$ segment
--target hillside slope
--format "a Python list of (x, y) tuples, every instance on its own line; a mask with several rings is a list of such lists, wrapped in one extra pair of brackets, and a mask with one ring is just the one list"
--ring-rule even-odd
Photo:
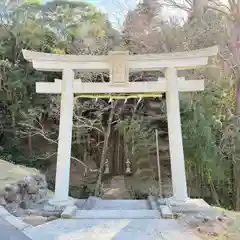
[(0, 195), (4, 194), (3, 193), (4, 187), (8, 184), (14, 183), (18, 181), (23, 179), (24, 177), (28, 175), (40, 173), (39, 172), (37, 169), (30, 168), (20, 165), (16, 165), (12, 163), (2, 160), (0, 160)]

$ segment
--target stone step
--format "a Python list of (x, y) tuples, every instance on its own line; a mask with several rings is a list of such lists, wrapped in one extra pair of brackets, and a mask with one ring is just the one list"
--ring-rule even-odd
[(93, 209), (98, 210), (139, 210), (150, 209), (150, 206), (148, 201), (146, 200), (102, 200), (97, 202)]
[(159, 211), (157, 210), (107, 210), (109, 211), (103, 210), (77, 210), (75, 218), (78, 219), (160, 219), (161, 217), (161, 215)]

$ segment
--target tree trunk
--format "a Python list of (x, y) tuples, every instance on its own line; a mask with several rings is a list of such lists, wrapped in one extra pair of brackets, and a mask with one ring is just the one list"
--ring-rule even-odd
[(233, 158), (234, 166), (234, 175), (235, 195), (235, 208), (238, 212), (240, 209), (240, 177), (239, 179), (240, 173), (240, 78), (239, 76), (236, 82), (236, 114), (234, 120), (234, 127), (236, 135), (235, 136), (235, 146)]
[(105, 131), (104, 138), (103, 150), (102, 151), (100, 165), (99, 171), (98, 178), (95, 189), (95, 196), (99, 196), (100, 194), (100, 190), (102, 179), (103, 172), (106, 159), (108, 148), (109, 137), (111, 132), (112, 120), (113, 120), (114, 112), (116, 104), (116, 100), (114, 104), (113, 102), (111, 109), (108, 121), (107, 130)]
[(192, 13), (193, 15), (191, 16), (198, 19), (201, 18), (204, 12), (205, 7), (207, 6), (209, 1), (207, 0), (193, 0), (192, 7), (193, 11), (192, 9)]

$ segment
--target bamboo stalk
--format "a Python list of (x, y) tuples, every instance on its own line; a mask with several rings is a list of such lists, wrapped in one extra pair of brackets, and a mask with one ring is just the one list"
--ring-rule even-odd
[(31, 129), (28, 134), (28, 143), (29, 151), (32, 152), (32, 138)]
[(117, 160), (118, 164), (123, 161), (120, 160), (120, 147), (121, 141), (120, 137), (120, 133), (118, 130), (117, 135), (118, 139), (117, 140), (117, 145), (118, 143), (117, 148)]
[(158, 135), (158, 131), (157, 129), (155, 130), (156, 136), (156, 144), (157, 158), (158, 174), (159, 190), (159, 194), (161, 198), (162, 196), (162, 191), (161, 176), (160, 161), (159, 150)]

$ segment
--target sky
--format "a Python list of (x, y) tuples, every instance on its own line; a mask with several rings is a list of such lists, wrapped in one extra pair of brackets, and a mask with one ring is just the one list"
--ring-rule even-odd
[[(141, 0), (72, 0), (75, 1), (85, 1), (89, 3), (94, 4), (99, 9), (108, 14), (109, 20), (112, 22), (113, 26), (119, 29), (119, 27), (120, 29), (123, 22), (128, 11), (134, 9), (136, 6)], [(172, 15), (173, 16), (184, 17), (184, 13), (178, 10), (172, 10), (167, 9), (163, 10), (163, 15), (167, 17)], [(52, 1), (50, 0), (42, 0), (45, 2)], [(177, 1), (181, 2), (185, 0), (177, 0)]]
[(129, 10), (134, 9), (139, 1), (137, 0), (87, 0), (85, 1), (95, 5), (104, 12), (108, 14), (110, 20), (116, 27), (120, 27), (128, 11)]
[[(140, 0), (71, 0), (74, 1), (84, 1), (95, 5), (97, 8), (102, 10), (103, 12), (107, 13), (110, 20), (113, 24), (114, 25), (119, 28), (119, 24), (120, 26), (123, 22), (128, 11), (128, 10), (133, 9), (135, 8), (137, 4)], [(43, 0), (44, 3), (51, 1), (52, 0)]]
[[(121, 27), (122, 24), (128, 11), (134, 9), (136, 6), (141, 0), (86, 0), (86, 1), (95, 5), (100, 9), (108, 14), (110, 20), (113, 24), (117, 28)], [(163, 15), (167, 18), (170, 16), (177, 16), (181, 18), (187, 17), (186, 16), (186, 14), (182, 11), (178, 10), (166, 9), (167, 8), (163, 9)], [(181, 2), (185, 0), (177, 0)]]
[[(100, 9), (107, 13), (110, 20), (113, 24), (113, 26), (120, 29), (123, 22), (128, 11), (135, 8), (136, 6), (141, 0), (84, 0), (87, 2), (91, 3), (95, 5)], [(178, 20), (182, 20), (187, 18), (187, 13), (183, 10), (175, 9), (167, 7), (163, 7), (162, 11), (162, 15), (166, 20), (170, 17), (174, 17), (178, 19)], [(186, 0), (177, 0), (175, 1), (181, 4), (186, 3)], [(229, 0), (220, 0), (223, 4), (227, 5), (228, 1)]]
[[(94, 4), (99, 9), (108, 14), (108, 18), (112, 23), (115, 28), (116, 28), (120, 29), (123, 22), (128, 11), (134, 9), (136, 6), (141, 0), (72, 0), (75, 1), (85, 1), (89, 3)], [(162, 10), (162, 14), (166, 19), (171, 16), (180, 19), (186, 18), (186, 12), (176, 9), (165, 8)], [(185, 1), (185, 0), (175, 0), (180, 3), (186, 2)], [(229, 0), (220, 0), (225, 3)], [(50, 1), (52, 0), (43, 0), (45, 2)]]

